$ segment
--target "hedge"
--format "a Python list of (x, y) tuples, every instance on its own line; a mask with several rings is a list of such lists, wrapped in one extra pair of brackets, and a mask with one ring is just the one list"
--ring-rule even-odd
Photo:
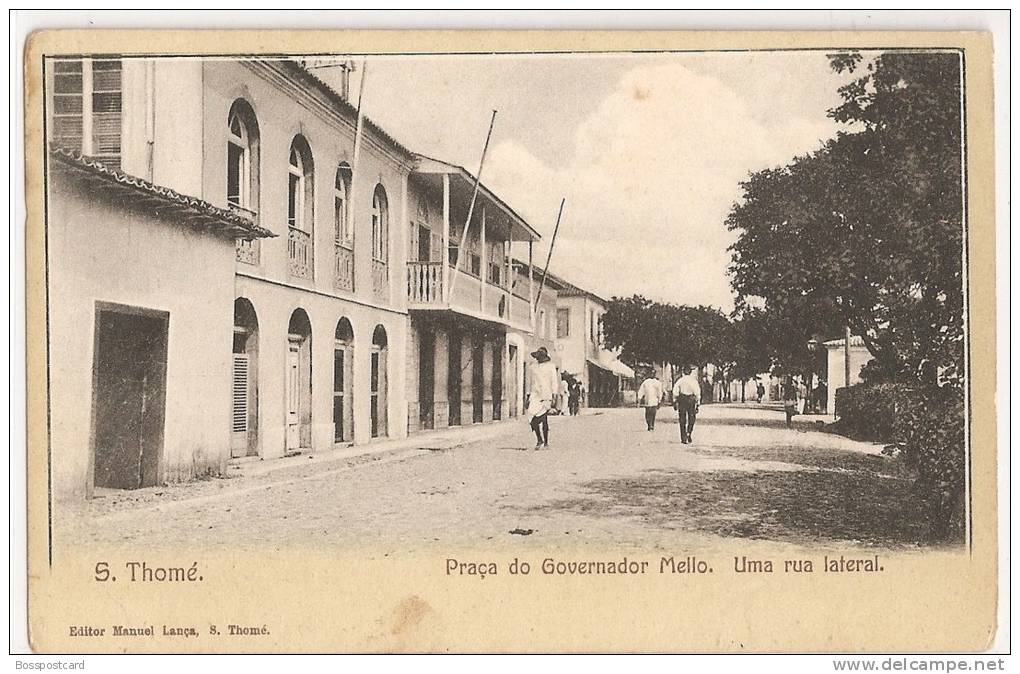
[(836, 391), (837, 430), (852, 437), (891, 444), (900, 449), (904, 460), (918, 472), (913, 491), (920, 500), (933, 540), (958, 540), (963, 536), (965, 511), (964, 494), (966, 451), (964, 392), (952, 387), (912, 387), (896, 383), (860, 384)]

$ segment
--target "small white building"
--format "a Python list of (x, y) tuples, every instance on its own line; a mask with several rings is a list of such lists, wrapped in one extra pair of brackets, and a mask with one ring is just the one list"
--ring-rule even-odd
[[(827, 351), (827, 409), (830, 413), (835, 414), (835, 398), (836, 390), (847, 385), (845, 377), (845, 339), (824, 342)], [(860, 336), (851, 336), (849, 350), (850, 372), (850, 386), (861, 382), (861, 372), (864, 366), (874, 359)]]

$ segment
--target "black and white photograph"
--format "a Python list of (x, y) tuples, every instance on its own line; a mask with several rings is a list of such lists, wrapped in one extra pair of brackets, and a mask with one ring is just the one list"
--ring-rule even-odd
[[(978, 42), (829, 39), (828, 46), (684, 47), (493, 50), (370, 50), (327, 39), (294, 50), (220, 49), (113, 48), (48, 33), (37, 51), (41, 182), (43, 374), (45, 431), (34, 439), (45, 492), (36, 520), (47, 573), (69, 566), (86, 592), (127, 591), (130, 583), (212, 581), (203, 554), (258, 567), (263, 555), (359, 556), (368, 565), (428, 557), (431, 583), (507, 589), (527, 558), (532, 594), (553, 583), (612, 583), (625, 592), (629, 576), (672, 576), (672, 584), (722, 583), (715, 601), (758, 583), (808, 577), (824, 598), (826, 578), (869, 586), (912, 563), (995, 554), (994, 514), (975, 505), (974, 490), (994, 495), (995, 443), (978, 443), (975, 404), (975, 358), (994, 370), (994, 353), (978, 353), (973, 336), (973, 189), (970, 154), (968, 69), (988, 67), (967, 50)], [(134, 609), (116, 623), (97, 621), (103, 642), (59, 621), (43, 642), (75, 650), (295, 650), (277, 640), (219, 643), (213, 617), (174, 627)], [(403, 642), (338, 632), (320, 642), (338, 651), (441, 650), (451, 643), (425, 633), (435, 609), (422, 591), (404, 610), (419, 633)], [(563, 650), (686, 650), (684, 640), (591, 643), (579, 637)], [(273, 616), (251, 618), (277, 636), (290, 629)], [(790, 636), (789, 645), (824, 650), (824, 641)], [(973, 616), (995, 624), (993, 595)], [(503, 650), (530, 650), (530, 645), (495, 636)], [(700, 650), (738, 650), (737, 636)], [(993, 478), (975, 478), (976, 453)]]

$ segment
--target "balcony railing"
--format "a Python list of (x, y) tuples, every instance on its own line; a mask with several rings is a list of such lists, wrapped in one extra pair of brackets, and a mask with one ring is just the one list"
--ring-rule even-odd
[(255, 265), (259, 265), (259, 254), (260, 248), (258, 239), (246, 240), (236, 239), (236, 259), (241, 262), (248, 264)]
[(425, 304), (438, 303), (443, 300), (443, 264), (439, 262), (409, 262), (407, 266), (408, 301), (413, 304)]
[[(253, 265), (259, 264), (259, 257), (260, 247), (258, 239), (246, 240), (238, 239), (236, 242), (236, 259), (241, 262)], [(257, 214), (256, 212), (233, 203), (228, 203), (228, 207), (230, 211), (251, 220), (253, 222), (257, 222)]]
[(389, 296), (389, 289), (388, 266), (386, 262), (373, 259), (372, 264), (373, 296), (377, 299), (388, 300)]
[(340, 244), (335, 244), (334, 273), (334, 287), (340, 290), (350, 291), (354, 290), (355, 267), (354, 266), (354, 252), (349, 248)]
[(312, 279), (312, 249), (311, 238), (308, 233), (296, 228), (290, 227), (288, 235), (288, 262), (289, 274), (293, 277)]

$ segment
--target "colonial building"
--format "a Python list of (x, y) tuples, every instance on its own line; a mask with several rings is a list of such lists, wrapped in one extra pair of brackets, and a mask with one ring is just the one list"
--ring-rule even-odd
[(562, 337), (558, 337), (557, 348), (560, 354), (563, 371), (580, 379), (588, 392), (586, 404), (592, 407), (608, 407), (622, 405), (624, 401), (625, 380), (634, 379), (635, 373), (630, 367), (618, 360), (617, 354), (605, 348), (601, 319), (605, 312), (606, 301), (590, 292), (559, 279), (562, 288), (557, 292), (557, 325), (562, 327)]
[[(47, 61), (47, 135), (52, 151), (49, 189), (50, 341), (55, 479), (67, 493), (87, 493), (93, 486), (138, 487), (219, 472), (229, 458), (271, 457), (404, 436), (412, 430), (502, 419), (519, 413), (520, 350), (506, 339), (508, 329), (531, 333), (532, 301), (510, 287), (509, 244), (538, 238), (534, 230), (483, 184), (471, 210), (472, 176), (462, 168), (412, 153), (366, 117), (359, 127), (357, 111), (347, 100), (348, 63), (337, 92), (298, 63), (287, 59), (159, 59), (103, 57)], [(120, 416), (146, 410), (130, 424)]]
[(520, 216), (481, 183), (472, 205), (476, 178), (461, 167), (427, 157), (419, 157), (410, 181), (412, 215), (410, 223), (407, 287), (410, 322), (407, 379), (407, 424), (412, 431), (487, 422), (517, 416), (523, 408), (519, 395), (523, 358), (520, 340), (508, 339), (508, 334), (531, 334), (532, 314), (531, 288), (514, 284), (509, 250), (514, 242), (533, 242), (539, 236)]
[(513, 292), (526, 296), (530, 287), (536, 307), (533, 330), (514, 330), (508, 333), (508, 340), (517, 345), (523, 356), (519, 365), (520, 371), (519, 385), (517, 393), (518, 405), (523, 405), (531, 384), (530, 373), (536, 361), (529, 356), (540, 347), (545, 347), (558, 371), (563, 372), (561, 353), (562, 345), (557, 341), (564, 326), (557, 322), (557, 303), (558, 291), (563, 287), (562, 282), (552, 275), (545, 275), (543, 268), (514, 259), (513, 265), (515, 272), (513, 284)]

